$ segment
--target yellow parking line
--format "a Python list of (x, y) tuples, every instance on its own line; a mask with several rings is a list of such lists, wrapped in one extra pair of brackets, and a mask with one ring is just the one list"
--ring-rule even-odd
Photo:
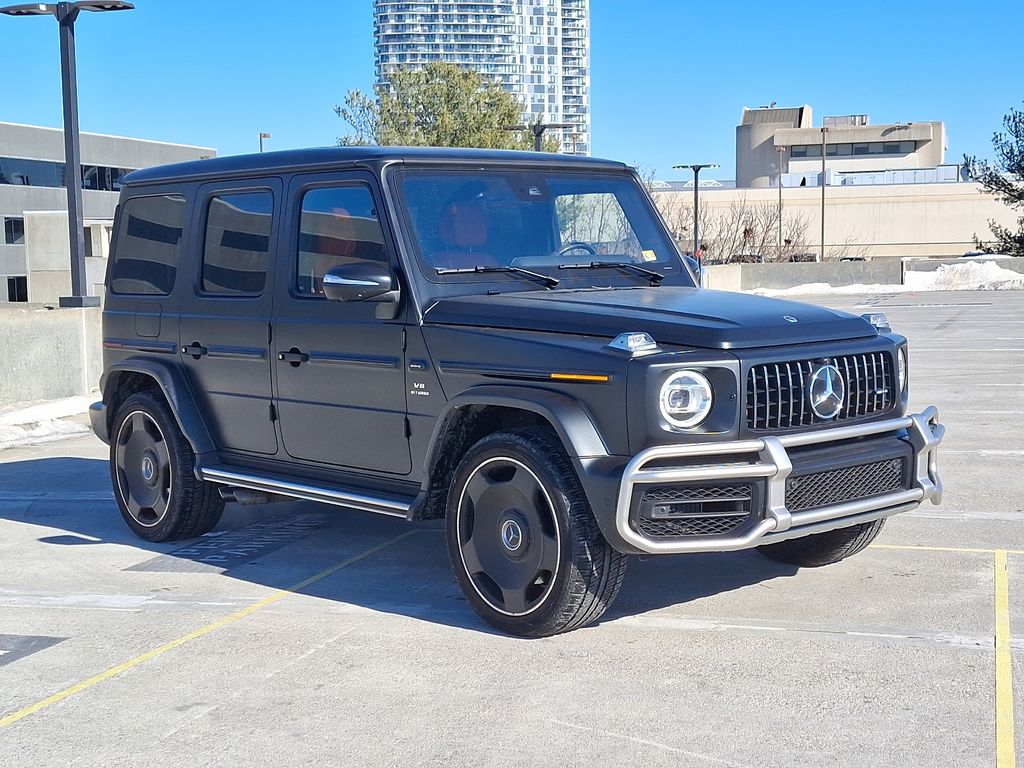
[(4, 728), (44, 709), (165, 653), (240, 620), (310, 585), (381, 551), (402, 540), (418, 533), (414, 529), (345, 560), (290, 587), (276, 591), (267, 597), (247, 607), (199, 628), (87, 679), (77, 683), (42, 700), (0, 718), (0, 728)]
[(971, 553), (996, 555), (998, 553), (1002, 553), (1005, 555), (1024, 555), (1024, 550), (1016, 550), (979, 548), (946, 547), (918, 545), (896, 545), (872, 544), (869, 548), (878, 549), (913, 551), (948, 552), (953, 553)]
[(1006, 551), (996, 551), (994, 561), (995, 625), (995, 651), (996, 673), (995, 685), (996, 701), (996, 751), (998, 768), (1013, 768), (1016, 764), (1015, 753), (1013, 687), (1010, 625), (1009, 616), (1009, 601), (1007, 555)]

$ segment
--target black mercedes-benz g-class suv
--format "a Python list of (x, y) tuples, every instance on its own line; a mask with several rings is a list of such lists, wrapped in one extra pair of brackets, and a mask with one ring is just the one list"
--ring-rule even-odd
[(892, 333), (881, 317), (858, 317), (814, 306), (699, 288), (634, 171), (621, 163), (560, 155), (464, 150), (351, 147), (227, 157), (137, 171), (126, 177), (116, 216), (104, 316), (103, 400), (92, 407), (93, 428), (110, 446), (111, 479), (124, 520), (144, 540), (165, 541), (197, 536), (215, 527), (227, 499), (249, 503), (299, 498), (418, 520), (445, 517), (451, 566), (471, 605), (486, 621), (510, 633), (541, 637), (597, 620), (617, 595), (628, 554), (715, 552), (755, 548), (772, 558), (805, 567), (835, 562), (867, 546), (886, 518), (941, 496), (935, 453), (943, 433), (934, 408), (907, 415), (907, 339)]

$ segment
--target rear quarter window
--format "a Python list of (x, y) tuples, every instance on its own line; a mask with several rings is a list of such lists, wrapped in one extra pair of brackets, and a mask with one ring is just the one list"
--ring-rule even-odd
[(175, 280), (186, 211), (186, 199), (180, 195), (157, 195), (129, 199), (122, 203), (117, 231), (115, 235), (109, 284), (110, 292), (118, 294), (167, 295), (171, 293)]

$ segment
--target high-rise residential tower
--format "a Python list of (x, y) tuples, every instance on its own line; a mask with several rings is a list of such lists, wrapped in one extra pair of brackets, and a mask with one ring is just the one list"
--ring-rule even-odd
[(524, 105), (523, 122), (571, 123), (577, 128), (561, 130), (562, 152), (590, 154), (589, 78), (589, 0), (374, 0), (375, 65), (378, 82), (383, 83), (388, 72), (398, 68), (416, 68), (437, 60), (469, 67), (499, 82)]

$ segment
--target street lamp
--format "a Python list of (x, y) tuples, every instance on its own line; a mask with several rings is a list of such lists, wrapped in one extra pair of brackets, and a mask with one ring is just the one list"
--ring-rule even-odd
[(782, 178), (784, 158), (786, 149), (785, 145), (776, 147), (779, 156), (778, 165), (778, 254), (777, 258), (781, 261), (783, 248), (783, 183)]
[(574, 124), (568, 123), (539, 123), (525, 124), (506, 126), (502, 126), (502, 130), (513, 131), (531, 131), (534, 138), (534, 150), (538, 152), (542, 151), (543, 147), (543, 135), (547, 129), (564, 129), (578, 127)]
[(99, 298), (87, 296), (86, 275), (84, 256), (84, 221), (82, 195), (82, 180), (77, 91), (74, 23), (81, 11), (100, 12), (134, 9), (133, 3), (116, 1), (100, 2), (82, 1), (78, 2), (34, 3), (0, 7), (0, 13), (12, 16), (52, 15), (58, 20), (59, 25), (63, 107), (63, 126), (65, 150), (65, 185), (67, 190), (72, 296), (59, 297), (59, 307), (99, 306)]
[(701, 170), (707, 168), (712, 169), (720, 167), (718, 164), (713, 163), (709, 164), (692, 164), (676, 165), (672, 167), (678, 169), (688, 168), (692, 170), (694, 175), (694, 215), (693, 238), (694, 242), (693, 255), (697, 262), (700, 269), (699, 273), (703, 275), (702, 253), (700, 248), (699, 229), (699, 174)]
[(823, 125), (821, 129), (822, 133), (821, 152), (821, 158), (822, 162), (821, 169), (821, 250), (818, 261), (825, 261), (825, 226), (826, 204), (826, 166), (827, 144), (827, 137), (828, 127)]
[(268, 132), (261, 132), (258, 134), (259, 138), (259, 152), (263, 154), (264, 148), (264, 139), (268, 139), (272, 138), (272, 134)]

